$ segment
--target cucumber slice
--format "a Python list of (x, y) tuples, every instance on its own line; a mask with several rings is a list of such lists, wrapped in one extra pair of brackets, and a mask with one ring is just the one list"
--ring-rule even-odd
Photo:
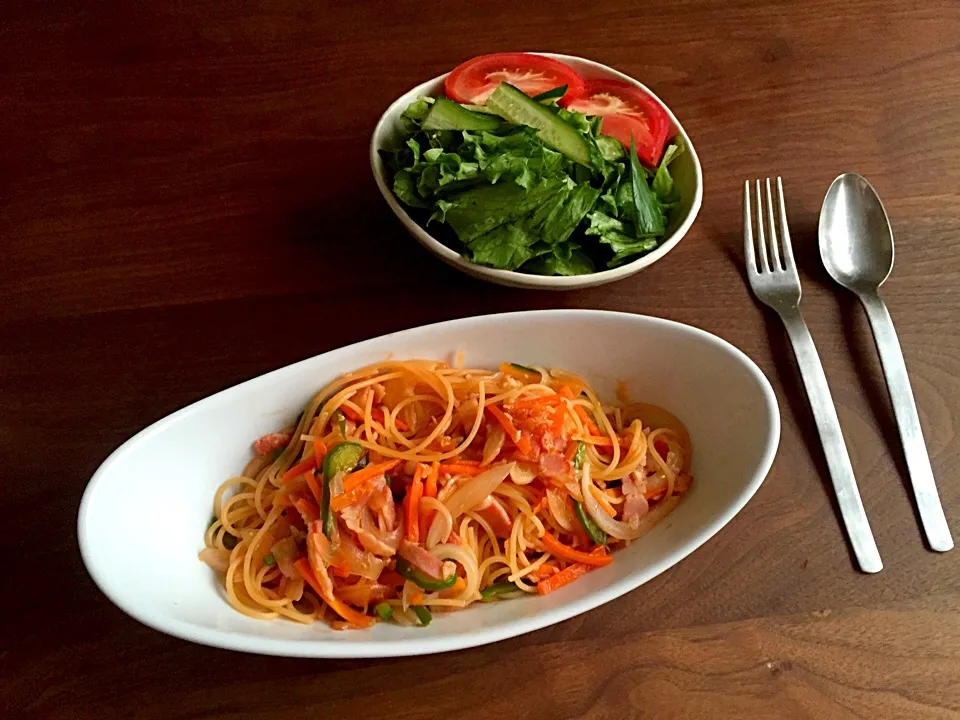
[(480, 114), (494, 116), (499, 118), (496, 112), (490, 108), (484, 105), (468, 104), (460, 104), (465, 109)]
[(563, 85), (533, 96), (532, 99), (543, 104), (549, 102), (562, 98), (566, 93), (568, 89), (568, 85)]
[(491, 131), (497, 129), (501, 124), (501, 120), (493, 115), (477, 113), (467, 109), (459, 104), (444, 98), (437, 98), (424, 120), (421, 127), (425, 130)]
[(592, 167), (594, 155), (586, 138), (563, 120), (554, 112), (507, 83), (501, 83), (487, 100), (487, 105), (508, 121), (512, 123), (525, 125), (535, 128), (538, 136), (543, 142), (572, 160), (587, 167)]

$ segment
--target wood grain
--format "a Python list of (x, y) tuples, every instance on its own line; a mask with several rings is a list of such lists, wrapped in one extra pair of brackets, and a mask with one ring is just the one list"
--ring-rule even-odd
[[(884, 198), (897, 240), (897, 266), (884, 292), (901, 337), (940, 491), (955, 536), (960, 537), (960, 311), (960, 6), (954, 1), (859, 0), (780, 3), (737, 1), (434, 4), (408, 2), (29, 2), (13, 0), (0, 5), (0, 231), (4, 259), (0, 282), (0, 546), (5, 563), (0, 600), (0, 715), (20, 718), (379, 717), (666, 718), (960, 718), (960, 555), (927, 552), (915, 521), (879, 365), (862, 311), (830, 283), (817, 260), (815, 231), (820, 201), (832, 177), (846, 170), (864, 173)], [(80, 494), (96, 466), (126, 437), (172, 410), (269, 369), (391, 330), (478, 313), (545, 307), (594, 307), (657, 315), (697, 325), (742, 347), (772, 379), (782, 407), (783, 435), (775, 468), (755, 498), (725, 530), (677, 567), (614, 603), (557, 626), (486, 648), (411, 660), (330, 662), (251, 657), (191, 645), (143, 628), (109, 604), (82, 570), (74, 529)], [(641, 78), (670, 104), (695, 142), (705, 170), (705, 204), (691, 233), (664, 261), (616, 285), (574, 293), (548, 294), (493, 288), (448, 270), (414, 245), (379, 198), (366, 162), (370, 130), (387, 104), (404, 90), (474, 54), (506, 49), (544, 49), (589, 57)], [(873, 578), (854, 571), (833, 506), (808, 409), (782, 328), (751, 299), (741, 272), (740, 195), (743, 179), (781, 174), (804, 284), (804, 310), (822, 357), (886, 569)]]

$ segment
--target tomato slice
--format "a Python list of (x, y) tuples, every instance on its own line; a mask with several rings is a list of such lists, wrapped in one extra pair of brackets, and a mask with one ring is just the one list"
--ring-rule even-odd
[(571, 98), (582, 93), (584, 89), (584, 81), (574, 69), (561, 62), (545, 56), (528, 53), (498, 53), (479, 56), (465, 62), (455, 68), (445, 80), (445, 93), (448, 98), (461, 103), (483, 104), (501, 82), (508, 82), (531, 97), (566, 84), (567, 88), (564, 98)]
[(604, 116), (601, 133), (618, 139), (626, 148), (630, 147), (632, 133), (637, 149), (638, 157), (649, 166), (656, 167), (660, 160), (670, 127), (670, 121), (665, 111), (658, 101), (639, 88), (624, 82), (613, 80), (591, 80), (586, 85), (584, 92), (578, 96), (567, 98), (560, 102), (568, 109), (591, 115)]

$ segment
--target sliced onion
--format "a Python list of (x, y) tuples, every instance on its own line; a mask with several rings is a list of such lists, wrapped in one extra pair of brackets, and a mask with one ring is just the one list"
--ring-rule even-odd
[(650, 530), (674, 508), (679, 500), (677, 495), (655, 505), (643, 518), (635, 517), (627, 522), (618, 521), (606, 515), (589, 489), (592, 484), (590, 462), (584, 464), (581, 481), (582, 499), (584, 508), (597, 525), (609, 535), (621, 540), (635, 540)]
[(393, 592), (393, 588), (376, 582), (372, 583), (359, 582), (352, 585), (339, 585), (337, 588), (337, 597), (341, 600), (355, 606), (362, 608), (368, 606), (370, 603), (379, 602), (390, 596)]
[(311, 523), (307, 538), (308, 561), (320, 585), (321, 597), (333, 597), (333, 584), (326, 569), (329, 563), (327, 558), (331, 553), (330, 543), (322, 532), (322, 523), (316, 521)]
[(481, 462), (481, 466), (486, 466), (491, 464), (497, 457), (501, 451), (505, 442), (506, 435), (501, 425), (488, 425), (487, 438), (483, 450)]
[(359, 507), (355, 505), (344, 508), (340, 515), (340, 520), (346, 525), (347, 529), (355, 533), (360, 543), (366, 551), (385, 557), (390, 557), (394, 555), (401, 535), (401, 529), (398, 525), (392, 532), (382, 531), (376, 524), (373, 513), (368, 506)]
[(336, 473), (330, 482), (330, 488), (331, 498), (341, 495), (344, 491), (343, 473)]
[(430, 549), (441, 543), (447, 542), (453, 529), (452, 517), (444, 504), (436, 499), (426, 497), (421, 499), (421, 505), (426, 511), (434, 510), (435, 514), (432, 519), (425, 543), (426, 547)]
[(504, 481), (514, 468), (514, 463), (505, 463), (496, 466), (485, 472), (466, 481), (447, 499), (445, 503), (451, 515), (455, 519), (463, 513), (473, 509), (478, 505)]
[(449, 482), (438, 491), (438, 500), (441, 502), (445, 502), (459, 489), (460, 485), (458, 481), (458, 477), (453, 477)]
[(229, 567), (231, 552), (217, 548), (211, 548), (207, 547), (200, 551), (198, 555), (199, 559), (207, 564), (217, 572), (226, 573)]
[(525, 485), (530, 484), (537, 477), (538, 469), (536, 463), (523, 462), (517, 461), (510, 473), (510, 477), (513, 482), (518, 485)]
[(301, 576), (298, 573), (296, 577), (288, 578), (284, 578), (281, 585), (281, 594), (295, 602), (302, 600), (305, 583)]
[(566, 500), (567, 496), (552, 488), (546, 490), (547, 503), (551, 513), (559, 526), (563, 529), (569, 532), (574, 530), (575, 519), (572, 514), (569, 505)]
[(342, 566), (350, 572), (375, 581), (380, 575), (387, 561), (363, 550), (358, 547), (349, 533), (345, 532), (341, 534), (336, 557), (337, 564)]
[(287, 536), (273, 545), (270, 552), (274, 557), (277, 565), (284, 577), (291, 578), (299, 576), (294, 566), (298, 553), (296, 542), (292, 536)]

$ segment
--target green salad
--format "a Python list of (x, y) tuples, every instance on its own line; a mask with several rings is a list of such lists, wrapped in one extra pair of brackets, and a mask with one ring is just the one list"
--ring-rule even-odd
[(680, 202), (668, 165), (684, 150), (678, 138), (668, 145), (657, 168), (642, 166), (634, 149), (625, 149), (619, 140), (600, 134), (603, 118), (566, 110), (555, 104), (567, 88), (563, 87), (531, 98), (512, 86), (502, 82), (482, 107), (456, 103), (449, 99), (421, 97), (401, 115), (405, 130), (400, 146), (380, 153), (392, 174), (393, 192), (419, 222), (430, 227), (430, 232), (475, 263), (493, 268), (544, 275), (581, 275), (621, 265), (655, 249), (662, 242), (672, 209)]

